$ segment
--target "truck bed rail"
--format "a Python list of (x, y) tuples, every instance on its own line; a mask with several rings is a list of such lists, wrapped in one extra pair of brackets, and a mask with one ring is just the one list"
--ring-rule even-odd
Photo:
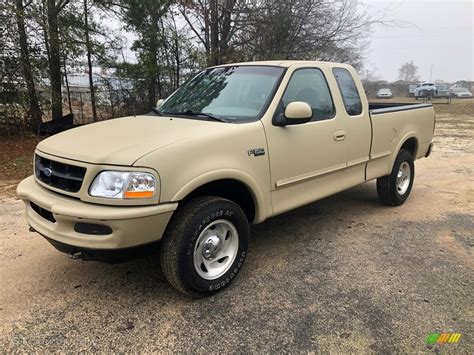
[(409, 110), (425, 108), (432, 107), (432, 104), (424, 104), (390, 103), (369, 103), (369, 111), (371, 115), (375, 115), (380, 114), (397, 112)]

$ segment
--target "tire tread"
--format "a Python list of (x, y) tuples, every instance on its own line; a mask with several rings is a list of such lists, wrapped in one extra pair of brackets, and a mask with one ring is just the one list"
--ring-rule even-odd
[[(404, 149), (401, 149), (397, 156), (390, 174), (382, 177), (378, 178), (376, 183), (378, 196), (381, 202), (386, 205), (391, 206), (397, 206), (403, 204), (408, 197), (411, 191), (411, 189), (415, 175), (413, 160), (411, 153)], [(408, 190), (402, 198), (397, 192), (396, 183), (396, 177), (398, 172), (398, 168), (403, 161), (408, 161), (410, 165), (411, 169), (412, 178), (411, 184)]]
[(179, 261), (178, 254), (183, 241), (182, 236), (185, 232), (186, 226), (190, 224), (195, 215), (200, 211), (209, 205), (226, 200), (220, 197), (208, 196), (201, 196), (187, 202), (180, 208), (176, 211), (165, 231), (162, 241), (160, 256), (160, 261), (163, 274), (170, 284), (179, 291), (191, 297), (197, 298), (204, 295), (186, 286), (183, 281), (179, 273)]

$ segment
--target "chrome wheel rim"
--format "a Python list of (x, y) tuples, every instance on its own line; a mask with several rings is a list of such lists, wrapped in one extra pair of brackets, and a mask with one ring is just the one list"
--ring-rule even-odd
[(407, 162), (403, 162), (400, 166), (397, 175), (397, 179), (396, 183), (397, 187), (397, 190), (400, 195), (402, 195), (406, 193), (410, 184), (411, 176), (411, 170), (410, 166)]
[(199, 276), (207, 280), (213, 280), (219, 278), (229, 270), (235, 259), (238, 251), (239, 243), (237, 231), (235, 227), (230, 221), (221, 219), (210, 223), (200, 234), (195, 243), (193, 258), (194, 267)]

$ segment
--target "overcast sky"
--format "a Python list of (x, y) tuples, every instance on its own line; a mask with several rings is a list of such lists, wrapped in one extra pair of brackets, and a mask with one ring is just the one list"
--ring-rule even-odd
[(474, 80), (474, 0), (404, 0), (400, 1), (374, 0), (362, 0), (372, 11), (389, 9), (387, 15), (396, 21), (407, 22), (415, 26), (388, 27), (378, 26), (373, 29), (370, 48), (366, 53), (366, 68), (374, 71), (379, 78), (391, 81), (398, 80), (398, 70), (402, 63), (413, 60), (418, 67), (421, 80), (430, 80), (430, 67), (433, 65), (432, 80), (441, 80), (452, 82), (459, 80)]

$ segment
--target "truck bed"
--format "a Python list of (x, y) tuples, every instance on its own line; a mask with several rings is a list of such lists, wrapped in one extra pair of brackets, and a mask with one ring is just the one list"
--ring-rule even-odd
[(423, 157), (427, 152), (433, 136), (434, 126), (434, 112), (431, 104), (382, 103), (369, 103), (369, 109), (372, 133), (370, 153), (370, 161), (367, 167), (367, 180), (379, 177), (390, 173), (396, 154), (400, 149), (400, 145), (409, 139), (416, 137), (414, 144), (414, 160)]

